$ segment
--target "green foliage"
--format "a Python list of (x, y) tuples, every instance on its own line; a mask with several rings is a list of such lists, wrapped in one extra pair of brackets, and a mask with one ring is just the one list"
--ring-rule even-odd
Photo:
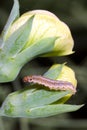
[[(44, 117), (52, 116), (53, 115), (62, 113), (67, 112), (74, 111), (80, 108), (83, 105), (74, 105), (62, 104), (62, 102), (63, 101), (59, 99), (66, 98), (65, 96), (69, 94), (72, 94), (72, 92), (68, 91), (51, 91), (44, 88), (43, 86), (39, 85), (31, 85), (26, 88), (22, 90), (9, 94), (8, 96), (2, 105), (1, 110), (0, 108), (0, 113), (2, 116), (17, 117), (27, 117), (31, 118)], [(46, 76), (50, 78), (51, 78), (53, 70), (55, 70), (54, 77), (53, 79), (56, 79), (61, 73), (61, 71), (60, 71), (63, 67), (63, 65), (56, 65), (56, 67), (54, 66), (45, 73), (45, 77)], [(60, 103), (58, 103), (58, 99), (59, 101), (61, 101)], [(55, 102), (56, 100), (57, 102)]]
[[(16, 78), (24, 64), (28, 62), (36, 57), (41, 56), (54, 56), (65, 55), (73, 53), (72, 48), (73, 50), (73, 39), (70, 32), (69, 28), (54, 15), (49, 12), (40, 10), (40, 14), (38, 11), (39, 10), (35, 11), (28, 13), (27, 13), (20, 17), (19, 18), (18, 19), (19, 14), (19, 5), (17, 0), (14, 0), (14, 5), (7, 23), (2, 33), (2, 36), (0, 40), (1, 47), (0, 50), (0, 82), (2, 83), (12, 81)], [(3, 103), (0, 109), (0, 115), (2, 116), (15, 117), (27, 117), (31, 118), (46, 117), (66, 112), (74, 111), (83, 106), (81, 105), (73, 105), (63, 104), (66, 100), (72, 96), (72, 92), (70, 91), (52, 91), (44, 88), (44, 86), (38, 85), (31, 85), (26, 88), (10, 94), (8, 96)], [(44, 75), (46, 77), (56, 80), (64, 80), (68, 81), (72, 83), (75, 88), (76, 86), (76, 81), (74, 73), (68, 66), (67, 68), (64, 64), (59, 65), (57, 64), (52, 66)], [(42, 28), (41, 20), (45, 21), (44, 25)], [(36, 24), (39, 23), (38, 27), (40, 28), (37, 28)], [(24, 22), (25, 17), (26, 18), (28, 19)], [(17, 22), (16, 20), (18, 18)], [(45, 17), (42, 16), (44, 15)], [(39, 33), (36, 32), (38, 31)]]
[(10, 27), (14, 20), (15, 21), (19, 16), (19, 5), (18, 0), (14, 0), (14, 5), (11, 12), (8, 20), (7, 23), (4, 28), (2, 34), (3, 39), (5, 39), (5, 37)]

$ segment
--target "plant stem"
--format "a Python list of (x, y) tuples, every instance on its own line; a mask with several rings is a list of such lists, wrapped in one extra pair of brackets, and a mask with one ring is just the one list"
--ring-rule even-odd
[(25, 118), (20, 118), (20, 130), (30, 130), (29, 124), (29, 120)]
[(3, 121), (1, 117), (0, 118), (0, 130), (5, 130)]

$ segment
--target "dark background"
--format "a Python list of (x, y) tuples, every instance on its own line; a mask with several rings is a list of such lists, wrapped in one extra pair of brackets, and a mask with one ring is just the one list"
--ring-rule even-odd
[[(36, 9), (44, 9), (52, 12), (55, 14), (70, 27), (71, 32), (75, 42), (74, 49), (75, 53), (72, 55), (64, 57), (46, 58), (38, 58), (32, 61), (28, 64), (24, 66), (16, 80), (10, 83), (6, 84), (1, 84), (0, 87), (0, 103), (2, 103), (6, 96), (11, 92), (19, 89), (22, 88), (22, 83), (21, 79), (25, 73), (41, 73), (45, 72), (48, 67), (55, 63), (62, 63), (66, 61), (69, 66), (75, 70), (77, 79), (78, 81), (78, 85), (77, 94), (70, 99), (68, 103), (77, 104), (85, 104), (85, 106), (79, 110), (75, 112), (63, 114), (57, 116), (49, 117), (51, 118), (35, 119), (31, 120), (22, 118), (20, 119), (4, 118), (0, 118), (0, 130), (25, 130), (40, 130), (38, 129), (43, 130), (43, 129), (50, 130), (56, 130), (58, 129), (63, 130), (66, 128), (71, 130), (73, 129), (86, 130), (87, 128), (87, 0), (36, 0), (20, 0), (20, 14), (22, 14), (28, 11)], [(10, 12), (13, 4), (13, 0), (0, 0), (0, 32), (1, 32), (6, 22)], [(31, 70), (29, 70), (29, 67), (31, 67)], [(17, 85), (20, 87), (15, 87)]]

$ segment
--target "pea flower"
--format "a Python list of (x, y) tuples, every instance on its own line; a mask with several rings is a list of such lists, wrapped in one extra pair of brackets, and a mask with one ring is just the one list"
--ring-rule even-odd
[(20, 71), (23, 66), (32, 59), (39, 56), (46, 56), (44, 57), (51, 56), (60, 56), (71, 54), (73, 53), (72, 48), (73, 50), (73, 38), (72, 38), (70, 30), (66, 24), (60, 20), (52, 13), (45, 10), (36, 10), (30, 11), (26, 13), (19, 17), (19, 7), (17, 1), (14, 0), (15, 2), (9, 18), (7, 23), (2, 33), (0, 41), (0, 82), (7, 82), (12, 81), (16, 78)]

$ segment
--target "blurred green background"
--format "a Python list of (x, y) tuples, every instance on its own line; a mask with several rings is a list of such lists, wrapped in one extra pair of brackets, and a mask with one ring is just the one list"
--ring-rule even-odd
[[(0, 130), (44, 130), (42, 129), (49, 130), (66, 130), (64, 129), (70, 130), (74, 129), (83, 130), (87, 130), (87, 0), (71, 0), (73, 1), (67, 0), (20, 0), (20, 14), (22, 14), (30, 10), (39, 9), (44, 9), (52, 12), (55, 14), (70, 27), (75, 43), (74, 49), (75, 53), (72, 55), (64, 57), (57, 57), (43, 58), (39, 58), (35, 59), (28, 63), (24, 66), (16, 80), (12, 82), (8, 83), (0, 84), (0, 103), (1, 105), (7, 95), (12, 92), (20, 89), (24, 87), (24, 85), (22, 81), (23, 76), (30, 74), (43, 74), (52, 64), (57, 63), (62, 63), (66, 61), (67, 61), (67, 65), (68, 65), (73, 69), (75, 70), (77, 81), (78, 79), (78, 84), (77, 91), (76, 95), (71, 98), (68, 102), (74, 104), (84, 104), (86, 105), (79, 110), (75, 112), (62, 114), (57, 116), (57, 115), (52, 117), (39, 119), (35, 119), (15, 118), (10, 118), (0, 117)], [(1, 32), (6, 22), (10, 12), (13, 4), (13, 0), (0, 0), (0, 32)]]

